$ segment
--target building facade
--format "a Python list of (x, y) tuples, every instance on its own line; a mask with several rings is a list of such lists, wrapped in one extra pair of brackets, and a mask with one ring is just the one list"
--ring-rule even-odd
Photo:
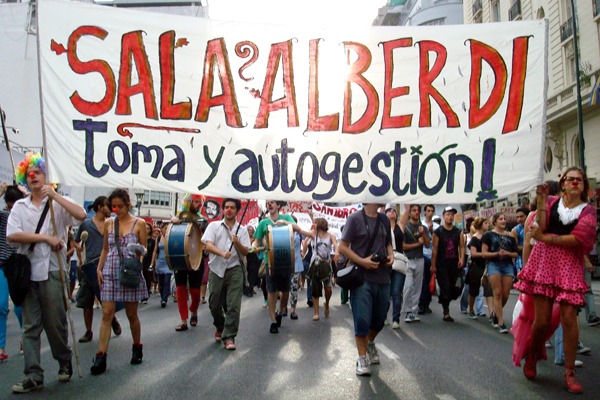
[[(594, 187), (600, 176), (600, 109), (600, 105), (590, 105), (589, 101), (596, 76), (600, 70), (600, 0), (466, 0), (464, 10), (464, 23), (481, 23), (526, 20), (546, 18), (548, 22), (548, 80), (546, 138), (544, 165), (545, 178), (556, 180), (562, 170), (571, 165), (581, 166), (580, 146), (583, 146), (585, 166)], [(579, 52), (579, 63), (583, 128), (583, 143), (579, 142), (577, 110), (576, 71), (572, 19), (575, 14), (577, 25), (577, 37)], [(572, 2), (576, 6), (573, 13)]]

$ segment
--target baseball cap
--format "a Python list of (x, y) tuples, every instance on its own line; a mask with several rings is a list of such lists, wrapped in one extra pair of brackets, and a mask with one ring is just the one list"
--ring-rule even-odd
[(450, 206), (449, 206), (445, 208), (444, 209), (443, 214), (445, 214), (447, 212), (452, 212), (456, 214), (457, 212), (458, 211), (454, 208)]
[(441, 221), (441, 217), (437, 215), (435, 215), (432, 217), (432, 221)]

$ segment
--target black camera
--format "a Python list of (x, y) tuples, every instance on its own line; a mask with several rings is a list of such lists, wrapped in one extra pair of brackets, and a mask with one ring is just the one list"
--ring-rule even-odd
[(385, 254), (378, 253), (374, 253), (371, 258), (371, 261), (378, 263), (385, 263), (387, 260), (387, 256), (383, 255)]

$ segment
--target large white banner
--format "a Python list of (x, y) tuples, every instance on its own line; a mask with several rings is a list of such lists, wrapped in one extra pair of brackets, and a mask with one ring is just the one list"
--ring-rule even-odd
[(165, 15), (74, 2), (40, 0), (38, 14), (44, 131), (52, 180), (71, 186), (123, 186), (167, 191), (200, 192), (212, 196), (353, 203), (364, 202), (466, 203), (496, 198), (531, 189), (542, 180), (542, 156), (545, 136), (547, 27), (544, 20), (453, 26), (417, 27), (325, 27), (254, 24)]

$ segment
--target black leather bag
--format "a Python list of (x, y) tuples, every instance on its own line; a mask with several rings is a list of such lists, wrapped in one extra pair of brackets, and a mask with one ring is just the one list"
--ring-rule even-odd
[[(31, 272), (31, 262), (28, 256), (24, 254), (20, 254), (13, 252), (9, 258), (3, 263), (3, 269), (8, 285), (10, 297), (15, 306), (21, 306), (24, 301), (29, 288)], [(43, 210), (37, 225), (35, 233), (39, 233), (49, 209), (50, 200), (48, 200)], [(28, 250), (30, 254), (34, 251), (35, 243), (32, 243)]]
[(124, 258), (120, 247), (118, 218), (115, 218), (114, 227), (115, 243), (119, 257), (119, 280), (122, 286), (130, 288), (136, 288), (140, 285), (143, 267), (139, 258)]
[(21, 306), (26, 296), (29, 286), (31, 271), (31, 263), (28, 257), (23, 254), (14, 253), (4, 262), (3, 267), (4, 273), (8, 283), (10, 297), (15, 306)]
[(362, 268), (352, 263), (348, 263), (348, 267), (338, 270), (337, 273), (336, 284), (344, 289), (348, 290), (352, 290), (357, 288), (361, 286), (364, 282), (364, 273)]

